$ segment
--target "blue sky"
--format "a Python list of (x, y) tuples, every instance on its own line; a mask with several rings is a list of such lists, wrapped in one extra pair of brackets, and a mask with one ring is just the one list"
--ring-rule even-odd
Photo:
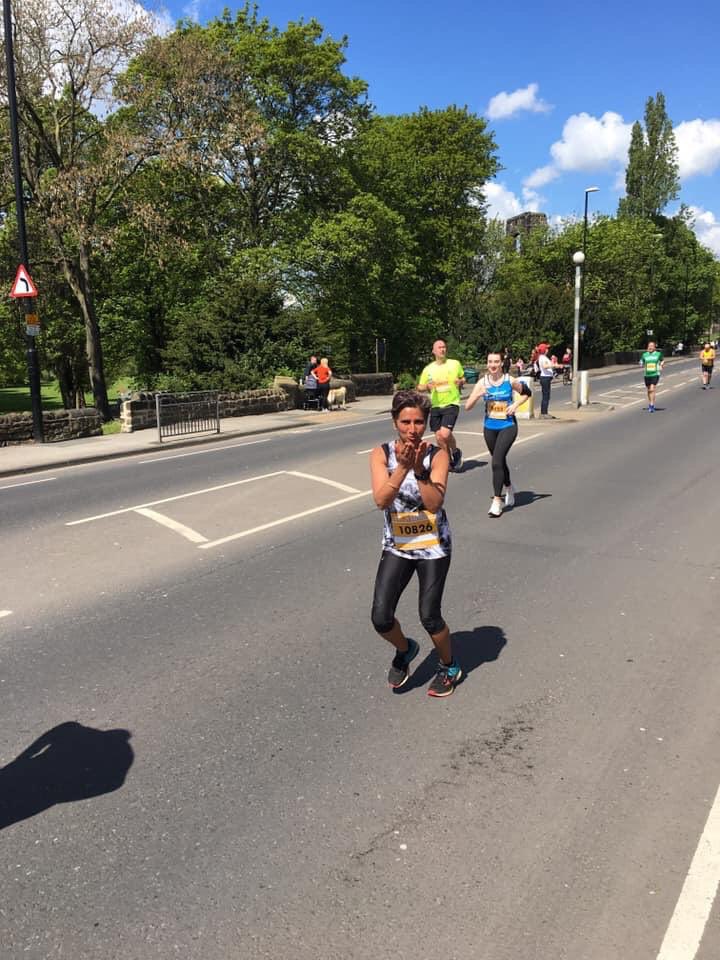
[[(439, 108), (455, 103), (487, 118), (496, 139), (502, 170), (487, 190), (492, 212), (504, 217), (526, 209), (540, 209), (552, 219), (582, 214), (586, 186), (601, 188), (590, 196), (590, 210), (614, 214), (622, 192), (630, 125), (643, 117), (645, 99), (661, 90), (677, 132), (682, 187), (679, 199), (694, 209), (698, 237), (720, 255), (720, 58), (717, 49), (720, 24), (720, 4), (706, 0), (671, 5), (665, 0), (608, 0), (604, 4), (519, 2), (512, 5), (452, 0), (442, 3), (425, 0), (346, 0), (263, 0), (259, 13), (281, 28), (290, 20), (317, 18), (330, 36), (349, 38), (346, 71), (367, 81), (370, 99), (380, 113), (408, 113), (424, 106)], [(219, 14), (225, 5), (217, 0), (182, 0), (166, 4), (172, 18), (188, 16), (203, 23)]]

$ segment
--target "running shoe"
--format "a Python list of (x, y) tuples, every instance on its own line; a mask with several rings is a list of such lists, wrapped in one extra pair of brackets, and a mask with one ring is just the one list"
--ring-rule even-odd
[(462, 469), (463, 463), (463, 458), (462, 451), (457, 447), (452, 455), (451, 466), (453, 472), (458, 472)]
[(457, 660), (454, 657), (452, 663), (448, 666), (441, 662), (437, 672), (428, 689), (428, 695), (434, 697), (446, 697), (452, 694), (456, 685), (463, 679), (463, 672)]
[(515, 497), (514, 488), (511, 484), (505, 488), (504, 502), (506, 507), (510, 507), (514, 506), (515, 502)]
[(391, 666), (388, 673), (388, 682), (391, 687), (395, 689), (402, 687), (408, 679), (409, 675), (409, 667), (411, 662), (417, 655), (419, 651), (419, 645), (414, 639), (408, 639), (408, 650), (403, 653), (398, 651), (393, 659)]
[(488, 516), (493, 517), (500, 517), (502, 513), (503, 508), (502, 503), (493, 498), (490, 507), (488, 511)]

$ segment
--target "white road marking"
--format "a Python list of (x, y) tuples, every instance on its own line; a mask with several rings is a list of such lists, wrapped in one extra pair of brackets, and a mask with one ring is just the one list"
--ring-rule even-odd
[(377, 418), (363, 421), (359, 421), (354, 423), (345, 423), (325, 428), (321, 427), (315, 428), (317, 432), (328, 432), (333, 430), (350, 428), (371, 423), (378, 423)]
[(672, 389), (677, 389), (682, 387), (687, 384), (681, 383), (679, 383), (672, 386)]
[(358, 489), (329, 479), (297, 471), (285, 471), (288, 475), (311, 480), (328, 485), (349, 493), (359, 493)]
[(323, 511), (368, 495), (373, 491), (368, 490), (313, 508), (264, 524), (200, 545), (198, 549), (208, 549), (267, 530), (280, 525)]
[(455, 430), (452, 432), (456, 435), (461, 434), (471, 436), (484, 436), (484, 433), (481, 431)]
[(374, 448), (375, 447), (371, 448), (366, 449), (368, 450), (356, 451), (356, 455), (361, 455), (371, 453)]
[(137, 462), (140, 464), (144, 464), (163, 463), (169, 460), (210, 453), (221, 452), (230, 449), (263, 443), (270, 442), (271, 438), (265, 438), (263, 439), (255, 440), (241, 443), (229, 444), (220, 447), (198, 450), (174, 455), (162, 456), (148, 460), (143, 460)]
[(720, 882), (720, 792), (719, 788), (707, 820), (658, 955), (656, 960), (692, 960), (696, 957)]
[(293, 434), (304, 434), (312, 432), (313, 428), (311, 427), (303, 427), (305, 428), (293, 429), (286, 432)]
[(52, 481), (58, 479), (55, 477), (48, 478), (40, 479), (30, 481), (26, 481), (5, 486), (0, 487), (0, 490), (5, 490), (12, 489), (16, 487), (22, 487), (28, 485), (43, 483)]
[(228, 488), (255, 481), (282, 475), (285, 471), (274, 471), (274, 472), (227, 483), (167, 498), (119, 509), (102, 514), (84, 518), (66, 523), (67, 527), (90, 522), (138, 510), (142, 508), (151, 507)]
[(12, 615), (13, 611), (9, 610), (0, 610), (0, 618), (6, 617)]
[(149, 518), (177, 533), (194, 543), (203, 543), (207, 542), (208, 538), (189, 527), (165, 515), (145, 507), (136, 508), (134, 512), (140, 514)]

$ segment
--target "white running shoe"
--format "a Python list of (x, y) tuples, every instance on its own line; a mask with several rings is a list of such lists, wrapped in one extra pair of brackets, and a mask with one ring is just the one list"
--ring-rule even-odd
[(494, 498), (492, 499), (490, 507), (488, 511), (488, 516), (493, 517), (500, 517), (502, 513), (503, 508), (501, 502)]
[(504, 502), (506, 507), (510, 507), (514, 506), (515, 502), (515, 495), (513, 486), (511, 485), (505, 488)]

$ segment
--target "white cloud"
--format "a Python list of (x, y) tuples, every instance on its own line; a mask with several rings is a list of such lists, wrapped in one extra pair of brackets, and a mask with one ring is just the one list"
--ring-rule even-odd
[(619, 163), (625, 166), (631, 134), (631, 123), (625, 123), (621, 115), (607, 110), (599, 119), (584, 112), (569, 117), (564, 126), (561, 140), (555, 142), (551, 147), (551, 155), (557, 168), (563, 171), (596, 171), (612, 167)]
[(716, 257), (720, 257), (720, 223), (712, 212), (699, 207), (690, 206), (690, 210), (694, 219), (694, 229), (699, 241), (704, 245), (713, 251)]
[(536, 212), (539, 211), (546, 201), (546, 198), (541, 195), (535, 190), (524, 186), (522, 191), (523, 199), (525, 203), (524, 209)]
[(608, 110), (599, 119), (584, 112), (570, 116), (563, 125), (562, 138), (551, 145), (550, 151), (553, 162), (536, 169), (523, 182), (524, 187), (533, 190), (558, 178), (562, 172), (591, 172), (610, 169), (620, 164), (623, 169), (626, 163), (632, 125), (625, 122), (621, 115)]
[(483, 191), (487, 201), (489, 219), (496, 218), (505, 220), (522, 212), (524, 208), (516, 195), (502, 184), (493, 182), (484, 184)]
[(678, 149), (679, 176), (683, 179), (699, 174), (712, 174), (720, 165), (720, 120), (716, 119), (704, 120), (697, 119), (682, 122), (675, 127), (674, 131)]
[(510, 93), (503, 91), (492, 97), (488, 105), (486, 113), (490, 120), (495, 120), (510, 117), (519, 112), (526, 111), (537, 113), (549, 112), (553, 107), (537, 96), (539, 87), (538, 83), (530, 83), (527, 87), (518, 89)]
[(559, 171), (554, 165), (550, 164), (536, 169), (533, 173), (523, 180), (523, 184), (526, 188), (533, 189), (544, 186), (554, 180), (559, 176)]

